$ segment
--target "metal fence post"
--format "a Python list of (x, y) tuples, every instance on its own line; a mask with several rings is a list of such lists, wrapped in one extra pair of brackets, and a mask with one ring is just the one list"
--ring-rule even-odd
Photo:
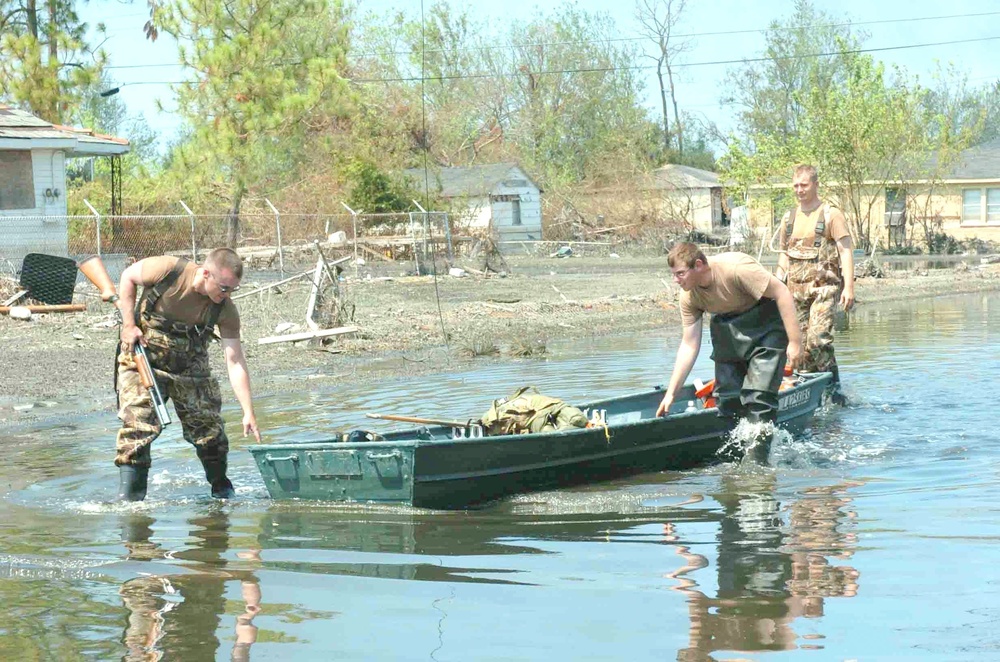
[(341, 201), (342, 206), (351, 214), (352, 219), (354, 252), (355, 278), (359, 278), (358, 251), (357, 215), (359, 215), (345, 203)]
[(280, 214), (273, 204), (265, 197), (265, 201), (275, 215), (276, 233), (277, 249), (279, 261), (279, 269), (282, 277), (284, 277), (283, 249), (281, 233)]
[(191, 209), (187, 206), (183, 200), (179, 201), (179, 202), (189, 216), (191, 228), (191, 239), (192, 261), (196, 263), (197, 261), (196, 233), (195, 216)]
[(88, 200), (84, 199), (85, 204), (93, 214), (96, 220), (95, 224), (96, 230), (96, 255), (101, 258), (101, 231), (100, 227), (101, 223), (101, 216), (94, 207), (90, 204)]

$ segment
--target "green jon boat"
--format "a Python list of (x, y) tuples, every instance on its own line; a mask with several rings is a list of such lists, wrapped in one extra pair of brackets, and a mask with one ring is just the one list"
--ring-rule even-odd
[[(441, 509), (462, 508), (512, 494), (598, 481), (622, 475), (664, 470), (678, 470), (734, 458), (727, 442), (732, 422), (717, 415), (717, 409), (697, 406), (694, 386), (688, 385), (679, 394), (667, 417), (655, 417), (655, 411), (664, 394), (660, 387), (644, 392), (580, 405), (588, 416), (600, 412), (606, 425), (530, 434), (474, 437), (466, 430), (444, 426), (424, 426), (385, 433), (378, 441), (344, 442), (336, 439), (309, 443), (249, 445), (271, 498), (356, 502), (382, 502)], [(779, 426), (794, 434), (804, 429), (819, 406), (832, 375), (825, 373), (796, 374), (779, 398)]]

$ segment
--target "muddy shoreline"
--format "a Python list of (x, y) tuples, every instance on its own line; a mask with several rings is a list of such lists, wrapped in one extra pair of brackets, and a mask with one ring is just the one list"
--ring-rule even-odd
[[(635, 332), (678, 324), (677, 291), (664, 258), (510, 258), (511, 273), (504, 277), (469, 272), (463, 277), (358, 274), (341, 281), (341, 295), (359, 331), (327, 342), (257, 344), (259, 338), (276, 335), (280, 324), (298, 324), (302, 331), (309, 289), (304, 283), (243, 298), (239, 302), (244, 342), (256, 395), (313, 388), (349, 388), (352, 383), (405, 375), (417, 376), (458, 368), (471, 362), (500, 361), (543, 353), (549, 340)], [(48, 418), (72, 419), (86, 413), (115, 410), (111, 374), (117, 332), (108, 306), (87, 297), (87, 313), (39, 315), (26, 322), (0, 315), (0, 430), (41, 423)], [(969, 269), (963, 264), (950, 269), (889, 271), (886, 278), (859, 278), (856, 289), (859, 308), (896, 300), (922, 298), (1000, 289), (1000, 264)], [(224, 398), (231, 402), (221, 351), (212, 349), (213, 368), (222, 381)], [(253, 272), (245, 277), (245, 290), (253, 289)]]

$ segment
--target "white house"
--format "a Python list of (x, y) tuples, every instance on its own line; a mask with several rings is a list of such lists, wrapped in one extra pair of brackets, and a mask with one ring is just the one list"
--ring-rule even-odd
[(707, 233), (712, 233), (723, 225), (722, 185), (716, 173), (682, 165), (670, 164), (659, 167), (653, 171), (653, 188), (659, 192), (664, 213), (673, 218), (685, 221), (694, 229)]
[(69, 249), (66, 193), (66, 159), (74, 157), (115, 156), (129, 152), (128, 140), (97, 134), (89, 130), (54, 125), (24, 111), (0, 104), (0, 224), (4, 225), (0, 238), (0, 258), (19, 258), (29, 252), (41, 252), (58, 255), (67, 255)]
[[(473, 230), (491, 228), (498, 236), (501, 243), (506, 242), (542, 239), (541, 210), (541, 190), (516, 163), (498, 163), (486, 165), (436, 168), (428, 174), (430, 190), (440, 197), (454, 201), (467, 210), (463, 214), (468, 227)], [(422, 188), (425, 179), (423, 169), (415, 168), (404, 171), (412, 185)]]

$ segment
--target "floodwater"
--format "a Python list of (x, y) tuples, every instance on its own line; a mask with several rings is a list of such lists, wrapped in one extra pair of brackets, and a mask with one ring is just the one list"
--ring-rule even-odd
[[(837, 343), (852, 406), (820, 412), (809, 437), (776, 444), (769, 469), (722, 465), (681, 473), (657, 473), (596, 485), (523, 496), (463, 512), (271, 501), (235, 427), (237, 411), (227, 410), (235, 443), (230, 463), (239, 498), (223, 504), (209, 499), (194, 454), (173, 428), (156, 444), (149, 499), (141, 504), (111, 504), (117, 476), (111, 462), (115, 419), (109, 414), (20, 431), (2, 440), (6, 459), (0, 470), (0, 659), (511, 660), (706, 659), (1000, 659), (1000, 454), (995, 407), (1000, 384), (1000, 294), (979, 295), (894, 304), (857, 312)], [(298, 396), (259, 398), (261, 418), (271, 440), (313, 440), (340, 429), (386, 425), (362, 418), (365, 411), (459, 418), (480, 414), (492, 400), (527, 382), (570, 401), (623, 393), (664, 381), (678, 337), (650, 334), (551, 344), (549, 358), (482, 367), (474, 372), (377, 383), (355, 392), (298, 374), (308, 389)], [(708, 376), (712, 368), (703, 356), (694, 374)]]

